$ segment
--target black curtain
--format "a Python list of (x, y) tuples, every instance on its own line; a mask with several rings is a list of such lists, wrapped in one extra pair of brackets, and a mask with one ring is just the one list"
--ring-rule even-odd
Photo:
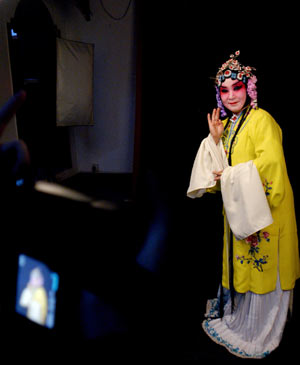
[(140, 158), (140, 197), (147, 191), (147, 173), (151, 170), (151, 177), (156, 176), (157, 199), (162, 199), (170, 217), (167, 227), (168, 239), (163, 270), (169, 286), (173, 286), (173, 296), (170, 302), (171, 313), (181, 313), (177, 320), (182, 319), (182, 327), (191, 326), (204, 310), (206, 298), (216, 296), (221, 264), (223, 229), (222, 204), (220, 195), (209, 194), (200, 199), (192, 200), (186, 197), (193, 161), (201, 140), (208, 135), (207, 114), (216, 106), (214, 80), (217, 69), (237, 50), (241, 51), (240, 60), (243, 64), (256, 67), (258, 80), (258, 105), (273, 115), (283, 130), (283, 140), (287, 164), (292, 185), (294, 189), (297, 212), (300, 208), (296, 185), (296, 174), (295, 163), (297, 156), (296, 144), (299, 128), (294, 107), (297, 103), (297, 87), (295, 50), (297, 38), (295, 9), (267, 8), (261, 9), (252, 3), (226, 8), (215, 4), (205, 5), (201, 2), (190, 2), (175, 4), (171, 2), (158, 3), (144, 2), (139, 10), (142, 39), (142, 98)]

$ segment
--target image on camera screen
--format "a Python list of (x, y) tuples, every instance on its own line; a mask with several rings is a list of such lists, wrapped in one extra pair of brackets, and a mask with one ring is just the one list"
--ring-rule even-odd
[(15, 311), (30, 320), (40, 325), (52, 329), (55, 324), (56, 300), (56, 295), (59, 284), (59, 275), (51, 270), (44, 263), (21, 253), (18, 260), (17, 290)]

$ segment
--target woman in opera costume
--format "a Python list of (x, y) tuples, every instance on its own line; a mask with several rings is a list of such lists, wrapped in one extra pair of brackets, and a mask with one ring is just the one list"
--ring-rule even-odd
[(205, 332), (217, 343), (224, 346), (233, 354), (245, 358), (264, 358), (279, 345), (292, 301), (293, 290), (300, 273), (298, 242), (293, 193), (288, 177), (282, 144), (282, 130), (270, 114), (257, 106), (256, 78), (251, 67), (242, 65), (237, 58), (241, 52), (237, 51), (220, 68), (215, 78), (218, 108), (208, 115), (210, 135), (201, 142), (194, 163), (187, 195), (192, 198), (200, 197), (206, 192), (221, 190), (224, 207), (224, 234), (222, 280), (217, 298), (207, 302), (206, 318), (202, 325)]

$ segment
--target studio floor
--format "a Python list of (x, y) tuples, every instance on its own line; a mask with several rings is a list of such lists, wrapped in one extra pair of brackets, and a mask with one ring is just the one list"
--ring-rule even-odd
[[(194, 239), (194, 232), (191, 228), (197, 220), (193, 221), (193, 211), (187, 214), (190, 209), (185, 203), (170, 209), (165, 202), (156, 204), (150, 198), (151, 204), (137, 214), (130, 209), (125, 211), (131, 215), (126, 217), (138, 233), (134, 239), (135, 248), (139, 261), (131, 263), (133, 270), (132, 282), (128, 285), (129, 291), (123, 291), (122, 296), (115, 295), (120, 304), (125, 298), (127, 309), (118, 311), (118, 305), (114, 308), (115, 312), (107, 311), (111, 326), (108, 332), (80, 343), (78, 348), (82, 354), (113, 360), (133, 360), (137, 363), (144, 364), (162, 362), (188, 364), (198, 364), (204, 361), (230, 361), (234, 362), (247, 361), (231, 354), (223, 347), (212, 341), (202, 330), (206, 300), (216, 294), (218, 272), (215, 270), (220, 259), (205, 242), (209, 239), (202, 235), (202, 246), (196, 250), (193, 240), (198, 243), (198, 237)], [(133, 204), (127, 187), (130, 186), (130, 177), (123, 176), (123, 190), (119, 189), (120, 184), (111, 182), (109, 176), (101, 189), (97, 190), (100, 185), (86, 183), (87, 175), (71, 180), (68, 185), (87, 193), (88, 188), (93, 195)], [(294, 316), (287, 323), (280, 346), (267, 357), (260, 361), (273, 362), (297, 355), (297, 334), (299, 326), (299, 288), (295, 288)], [(157, 224), (168, 224), (171, 232), (151, 248), (146, 259), (139, 255), (145, 242), (152, 242), (149, 237), (157, 237)], [(171, 219), (165, 219), (165, 214), (157, 214), (160, 218), (156, 221), (157, 209), (161, 213), (171, 212)], [(218, 236), (219, 232), (211, 232), (209, 238), (211, 242), (215, 241), (214, 234)], [(112, 313), (121, 321), (123, 326), (117, 325)], [(149, 220), (150, 224), (143, 224), (144, 219)], [(149, 199), (141, 204), (149, 204)], [(208, 223), (204, 219), (202, 225)], [(105, 311), (101, 313), (105, 316)]]

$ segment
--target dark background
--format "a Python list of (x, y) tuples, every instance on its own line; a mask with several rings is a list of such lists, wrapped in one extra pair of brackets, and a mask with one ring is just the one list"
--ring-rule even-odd
[[(206, 115), (216, 105), (214, 83), (210, 78), (215, 76), (218, 68), (237, 50), (242, 51), (239, 59), (242, 64), (256, 67), (258, 80), (258, 100), (259, 106), (271, 113), (282, 128), (288, 164), (293, 153), (294, 139), (298, 128), (295, 112), (298, 98), (296, 74), (298, 59), (296, 54), (297, 44), (297, 16), (294, 9), (272, 5), (261, 8), (252, 3), (251, 7), (247, 5), (241, 5), (227, 9), (214, 4), (210, 6), (195, 2), (180, 3), (176, 7), (167, 1), (162, 5), (154, 7), (152, 2), (144, 2), (140, 5), (142, 38), (143, 102), (143, 115), (145, 154), (150, 164), (157, 166), (174, 164), (177, 168), (190, 170), (191, 159), (201, 140), (208, 133)], [(294, 173), (291, 167), (290, 173)]]
[[(297, 43), (297, 17), (295, 9), (275, 5), (262, 7), (252, 2), (220, 5), (192, 1), (176, 3), (165, 2), (156, 6), (151, 2), (144, 2), (138, 6), (139, 22), (141, 32), (142, 78), (142, 108), (141, 169), (146, 181), (150, 170), (152, 179), (155, 183), (151, 201), (160, 200), (169, 218), (167, 225), (168, 235), (166, 242), (165, 260), (160, 269), (158, 285), (153, 284), (153, 298), (161, 316), (152, 321), (154, 330), (148, 335), (151, 340), (161, 338), (164, 345), (180, 344), (186, 349), (203, 351), (205, 346), (209, 354), (209, 345), (200, 336), (200, 326), (207, 298), (215, 297), (220, 277), (223, 227), (222, 204), (220, 196), (211, 194), (192, 201), (186, 197), (193, 162), (201, 140), (208, 135), (206, 115), (216, 106), (214, 83), (213, 79), (218, 69), (237, 49), (241, 52), (239, 59), (242, 64), (255, 67), (258, 80), (258, 106), (270, 112), (283, 130), (283, 142), (288, 170), (295, 196), (297, 217), (299, 209), (298, 196), (296, 188), (297, 144), (299, 125), (297, 114), (298, 90), (296, 74), (298, 59), (296, 55)], [(141, 192), (145, 194), (147, 184), (142, 184)], [(218, 353), (209, 355), (218, 359)]]
[[(124, 181), (119, 180), (113, 187), (110, 179), (106, 186), (102, 176), (66, 181), (65, 184), (102, 199), (123, 200), (122, 210), (112, 214), (105, 212), (96, 213), (86, 207), (34, 195), (34, 198), (25, 196), (24, 211), (10, 207), (7, 220), (13, 232), (18, 251), (28, 253), (46, 263), (61, 275), (61, 296), (57, 298), (59, 342), (64, 347), (64, 339), (75, 341), (69, 348), (75, 358), (80, 312), (91, 314), (86, 329), (93, 323), (100, 333), (91, 346), (83, 349), (83, 354), (95, 354), (101, 358), (102, 351), (111, 356), (121, 358), (139, 355), (139, 363), (166, 358), (168, 361), (180, 358), (183, 363), (192, 363), (193, 360), (234, 359), (220, 346), (215, 345), (200, 329), (207, 299), (215, 297), (220, 279), (223, 226), (221, 195), (206, 195), (200, 199), (193, 200), (186, 197), (193, 162), (202, 139), (208, 135), (206, 115), (216, 106), (213, 79), (219, 66), (228, 59), (230, 54), (240, 49), (240, 61), (257, 69), (259, 106), (271, 112), (283, 130), (283, 140), (290, 179), (295, 193), (296, 213), (298, 208), (297, 190), (296, 191), (298, 122), (297, 48), (297, 13), (295, 10), (274, 6), (262, 9), (254, 3), (233, 5), (203, 5), (203, 2), (137, 1), (137, 67), (141, 71), (141, 83), (138, 88), (141, 103), (138, 180), (133, 201), (125, 203), (124, 197), (130, 201), (130, 186), (123, 196)], [(122, 317), (129, 330), (108, 336), (101, 334), (101, 320), (109, 318), (105, 307), (97, 302), (99, 298)], [(16, 341), (23, 342), (28, 332), (28, 323), (17, 317), (15, 324), (23, 322), (17, 338), (10, 317), (4, 322), (9, 331), (7, 336), (15, 346)], [(150, 236), (155, 244), (148, 257), (153, 265), (136, 265), (135, 255), (138, 256)], [(78, 308), (78, 299), (82, 287), (97, 298), (92, 301), (94, 311), (89, 302), (86, 308)], [(286, 339), (274, 356), (282, 356), (292, 351), (294, 342), (287, 331)], [(48, 335), (41, 337), (40, 343), (48, 348)], [(24, 347), (31, 346), (32, 338), (29, 335)], [(33, 327), (34, 338), (40, 337), (38, 329)], [(6, 270), (10, 264), (2, 267), (2, 274), (7, 276)], [(21, 219), (16, 230), (15, 215)], [(29, 205), (33, 207), (31, 216), (26, 210)], [(70, 221), (66, 222), (63, 217), (70, 216)], [(105, 187), (99, 192), (99, 186)]]

